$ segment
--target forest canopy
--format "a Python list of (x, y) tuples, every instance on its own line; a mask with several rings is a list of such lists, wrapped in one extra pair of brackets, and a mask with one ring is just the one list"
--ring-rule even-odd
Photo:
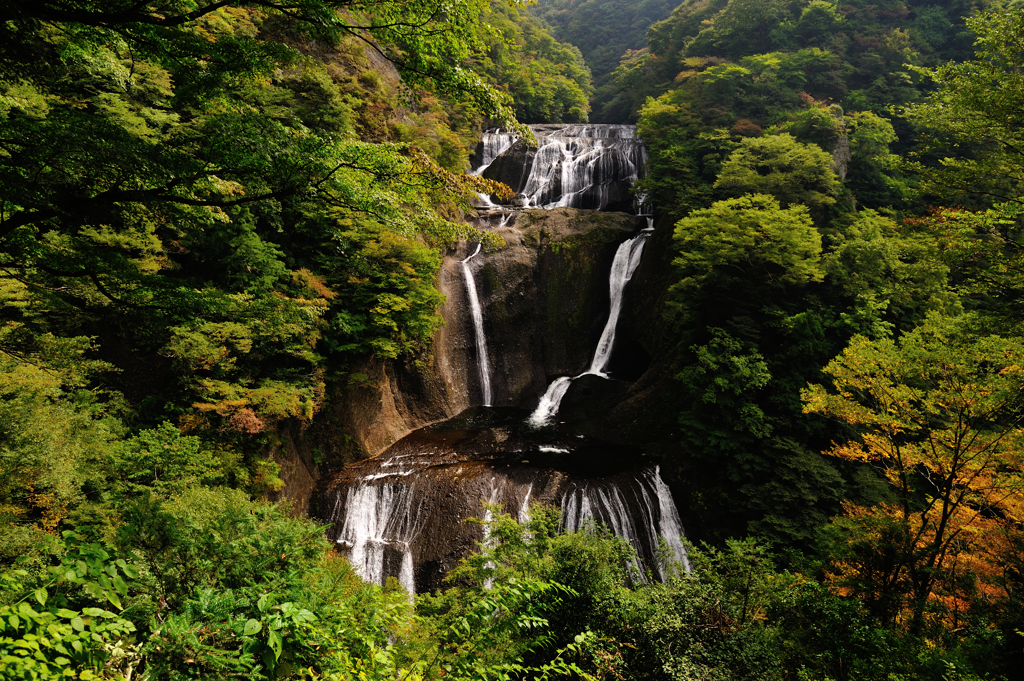
[[(534, 679), (1011, 680), (1024, 663), (1024, 455), (1024, 270), (1021, 139), (1023, 13), (1011, 3), (794, 0), (577, 1), (217, 0), (16, 0), (0, 6), (0, 587), (0, 677), (15, 679)], [(484, 508), (485, 540), (452, 570), (443, 588), (411, 598), (395, 582), (367, 584), (316, 524), (279, 499), (284, 482), (275, 457), (298, 434), (314, 433), (334, 449), (313, 452), (329, 468), (360, 456), (327, 409), (349, 389), (377, 389), (358, 369), (366, 358), (419, 370), (428, 365), (444, 299), (437, 281), (446, 249), (463, 240), (500, 248), (501, 236), (465, 222), (476, 192), (512, 198), (508, 187), (464, 173), (483, 129), (590, 120), (635, 123), (650, 157), (639, 191), (657, 213), (645, 255), (659, 376), (643, 445), (685, 511), (689, 567), (662, 555), (658, 566), (641, 566), (632, 547), (597, 524), (566, 533), (557, 509), (534, 504), (521, 519)]]

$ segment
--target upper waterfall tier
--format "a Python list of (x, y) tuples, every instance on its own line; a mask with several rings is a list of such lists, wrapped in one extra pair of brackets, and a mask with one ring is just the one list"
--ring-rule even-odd
[[(545, 208), (566, 207), (644, 213), (642, 202), (635, 199), (630, 190), (633, 184), (644, 176), (647, 157), (643, 143), (635, 137), (636, 126), (573, 124), (564, 125), (544, 124), (529, 126), (537, 141), (535, 148), (505, 131), (496, 130), (485, 133), (476, 153), (473, 173), (505, 183), (516, 191), (518, 196), (510, 205), (521, 207)], [(487, 207), (495, 206), (492, 196)]]

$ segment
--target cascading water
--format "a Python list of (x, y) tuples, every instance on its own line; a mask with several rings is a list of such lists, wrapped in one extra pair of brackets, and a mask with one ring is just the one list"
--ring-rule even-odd
[[(479, 164), (471, 173), (503, 182), (512, 188), (519, 197), (514, 203), (519, 207), (545, 208), (566, 207), (606, 210), (639, 209), (643, 199), (634, 200), (630, 193), (631, 186), (644, 175), (647, 157), (645, 147), (635, 136), (636, 126), (620, 125), (530, 125), (538, 146), (530, 147), (507, 132), (496, 130), (485, 133), (478, 152)], [(487, 197), (482, 199), (482, 209), (504, 208)]]
[[(478, 152), (479, 164), (471, 170), (469, 174), (476, 176), (482, 175), (495, 160), (515, 143), (518, 138), (517, 135), (497, 130), (487, 132), (483, 135)], [(485, 194), (477, 194), (480, 209), (502, 209), (500, 205), (492, 202), (490, 197)]]
[(557, 377), (548, 387), (534, 411), (526, 421), (533, 427), (538, 428), (551, 423), (560, 408), (561, 402), (569, 388), (574, 378), (570, 377)]
[(493, 541), (480, 527), (462, 522), (465, 517), (493, 518), (488, 506), (497, 506), (523, 523), (528, 520), (529, 503), (540, 502), (561, 508), (563, 529), (573, 531), (584, 529), (590, 521), (604, 525), (635, 548), (639, 565), (664, 578), (659, 549), (662, 539), (668, 544), (670, 556), (688, 570), (679, 516), (657, 466), (645, 466), (623, 471), (618, 469), (622, 449), (568, 435), (546, 434), (542, 437), (523, 425), (517, 411), (490, 409), (421, 429), (398, 441), (381, 456), (351, 465), (323, 501), (334, 523), (328, 534), (364, 577), (379, 584), (394, 576), (409, 593), (442, 586), (441, 578), (472, 546)]
[(479, 302), (474, 278), (469, 267), (468, 262), (480, 253), (483, 244), (478, 244), (476, 251), (465, 259), (461, 261), (470, 308), (473, 321), (478, 366), (480, 377), (483, 405), (490, 406), (492, 401), (490, 374), (487, 351), (486, 338), (483, 326), (483, 319), (481, 306)]
[(621, 309), (624, 290), (639, 264), (645, 244), (649, 234), (642, 233), (620, 245), (613, 262), (609, 279), (610, 287), (610, 313), (594, 354), (588, 373), (606, 377), (605, 373), (615, 339), (615, 333)]
[(659, 578), (664, 579), (666, 574), (658, 555), (659, 539), (664, 538), (673, 560), (682, 564), (684, 570), (689, 571), (689, 564), (681, 538), (684, 530), (673, 502), (666, 507), (661, 501), (664, 494), (671, 500), (667, 487), (661, 477), (659, 466), (653, 466), (643, 470), (631, 480), (609, 484), (600, 480), (575, 483), (562, 498), (562, 528), (568, 531), (577, 531), (585, 527), (588, 522), (594, 522), (608, 527), (616, 536), (627, 540), (636, 550), (643, 563), (650, 566)]
[(588, 370), (576, 377), (559, 377), (552, 382), (542, 397), (537, 407), (527, 420), (529, 424), (536, 428), (551, 424), (559, 409), (562, 401), (573, 380), (585, 375), (595, 375), (607, 379), (605, 371), (610, 360), (615, 338), (615, 332), (621, 311), (622, 299), (625, 288), (639, 264), (649, 232), (645, 230), (633, 238), (624, 242), (618, 248), (613, 262), (609, 279), (610, 305), (609, 317), (605, 325)]
[[(348, 557), (364, 579), (382, 585), (388, 576), (395, 576), (408, 593), (414, 593), (413, 562), (410, 543), (418, 534), (417, 509), (413, 507), (414, 487), (393, 481), (349, 487), (344, 502), (338, 498), (332, 516), (345, 518), (336, 540), (337, 545), (348, 550)], [(402, 473), (382, 474), (381, 478), (390, 478)]]
[(479, 160), (479, 164), (470, 171), (470, 175), (482, 175), (492, 163), (498, 157), (514, 144), (518, 140), (518, 135), (497, 130), (494, 130), (485, 132), (480, 143)]
[[(579, 434), (568, 427), (536, 428), (551, 424), (574, 377), (555, 378), (528, 421), (520, 409), (493, 406), (488, 351), (483, 324), (483, 310), (470, 264), (483, 250), (479, 244), (473, 253), (460, 262), (472, 319), (483, 407), (474, 407), (455, 417), (418, 430), (399, 440), (377, 457), (346, 466), (321, 493), (321, 514), (333, 524), (328, 533), (366, 579), (382, 584), (394, 576), (409, 593), (443, 587), (442, 576), (479, 543), (493, 541), (479, 526), (462, 522), (468, 517), (490, 518), (489, 503), (523, 522), (528, 521), (531, 502), (550, 504), (562, 509), (564, 529), (579, 530), (592, 521), (606, 526), (635, 547), (640, 575), (647, 571), (664, 578), (659, 549), (662, 540), (683, 569), (688, 569), (679, 515), (658, 467), (635, 465), (640, 453)], [(608, 209), (644, 214), (643, 200), (631, 197), (629, 187), (644, 173), (645, 152), (632, 126), (531, 126), (539, 146), (531, 149), (509, 133), (491, 132), (484, 136), (473, 173), (510, 184), (520, 195), (511, 205), (498, 206), (482, 196), (484, 225), (507, 226), (517, 210), (530, 207)], [(607, 379), (625, 287), (636, 270), (654, 222), (648, 217), (646, 229), (618, 246), (609, 275), (609, 315), (586, 373)], [(513, 221), (510, 234), (515, 238), (521, 228)]]

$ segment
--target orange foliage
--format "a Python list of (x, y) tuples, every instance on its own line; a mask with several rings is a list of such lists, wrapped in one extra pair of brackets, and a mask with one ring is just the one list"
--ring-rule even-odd
[(1008, 536), (1016, 531), (1024, 504), (1024, 436), (1020, 400), (1024, 378), (1024, 345), (1017, 339), (969, 336), (950, 321), (935, 318), (898, 341), (854, 338), (845, 352), (827, 367), (835, 392), (813, 385), (804, 391), (805, 411), (833, 416), (860, 431), (859, 439), (834, 445), (831, 455), (872, 465), (892, 486), (895, 502), (870, 508), (847, 505), (845, 517), (835, 520), (829, 580), (840, 592), (863, 597), (880, 619), (906, 623), (917, 632), (934, 623), (955, 630), (973, 604), (1000, 597), (997, 574)]

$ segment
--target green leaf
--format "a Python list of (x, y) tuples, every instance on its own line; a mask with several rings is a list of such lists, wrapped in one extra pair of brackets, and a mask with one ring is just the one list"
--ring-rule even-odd
[(75, 618), (71, 620), (71, 625), (73, 629), (79, 632), (83, 632), (85, 628), (85, 624), (83, 620), (79, 617), (75, 617)]
[(112, 580), (114, 588), (121, 596), (127, 596), (128, 587), (125, 581), (119, 576), (115, 575)]
[(257, 602), (257, 606), (260, 612), (265, 612), (269, 606), (268, 602), (268, 598), (269, 594), (263, 594)]
[(48, 593), (46, 589), (41, 587), (35, 591), (33, 595), (37, 601), (41, 606), (45, 606), (45, 604), (48, 598)]
[(110, 602), (114, 605), (119, 609), (123, 609), (120, 598), (116, 592), (109, 590), (105, 590), (104, 594), (109, 602)]
[(282, 652), (283, 644), (283, 640), (281, 634), (277, 631), (269, 631), (268, 644), (273, 651), (274, 651), (275, 659), (279, 660)]
[(247, 636), (251, 636), (259, 632), (262, 628), (262, 623), (254, 619), (250, 619), (245, 623), (243, 631), (243, 635)]

